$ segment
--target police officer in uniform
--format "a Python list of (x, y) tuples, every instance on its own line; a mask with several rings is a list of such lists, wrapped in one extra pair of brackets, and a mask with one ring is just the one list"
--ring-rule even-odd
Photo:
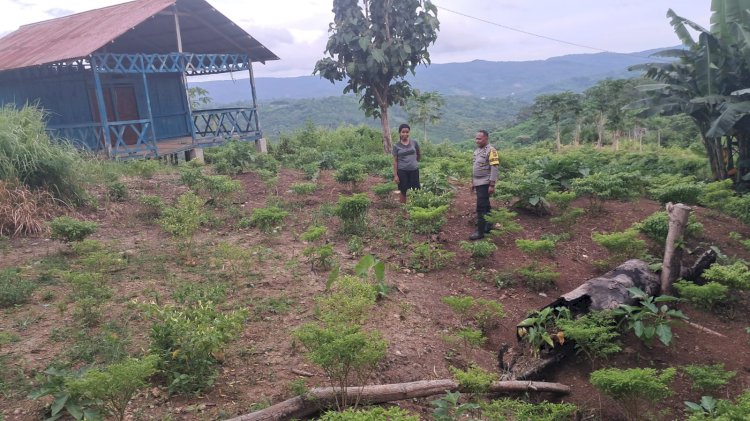
[(479, 130), (475, 137), (476, 148), (473, 154), (473, 165), (472, 184), (471, 189), (476, 192), (476, 198), (477, 226), (476, 231), (468, 238), (471, 240), (477, 240), (483, 238), (485, 234), (491, 230), (491, 226), (486, 222), (484, 217), (490, 210), (490, 196), (495, 192), (495, 186), (498, 176), (499, 156), (495, 148), (489, 145), (489, 138), (487, 130)]

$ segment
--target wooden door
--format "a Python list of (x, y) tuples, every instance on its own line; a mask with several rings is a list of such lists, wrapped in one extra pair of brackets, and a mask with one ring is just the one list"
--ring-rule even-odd
[[(139, 120), (136, 92), (134, 85), (116, 85), (114, 86), (104, 86), (103, 91), (104, 100), (107, 116), (108, 123), (135, 120)], [(126, 145), (133, 145), (137, 143), (138, 138), (138, 134), (131, 126), (127, 126), (123, 133), (123, 139)], [(101, 123), (98, 104), (95, 91), (91, 88), (90, 93), (90, 98), (92, 106), (94, 121)], [(117, 140), (115, 134), (110, 132), (112, 146), (116, 145)], [(140, 124), (136, 125), (140, 131)]]

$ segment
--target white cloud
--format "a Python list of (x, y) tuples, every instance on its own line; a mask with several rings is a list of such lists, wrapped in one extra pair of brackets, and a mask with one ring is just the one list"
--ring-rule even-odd
[[(618, 52), (632, 52), (679, 44), (665, 15), (670, 6), (679, 14), (705, 26), (709, 26), (710, 6), (706, 0), (577, 0), (573, 1), (543, 0), (433, 0), (439, 6), (445, 6), (439, 13), (441, 28), (437, 43), (430, 49), (433, 63), (458, 62), (476, 59), (503, 61), (541, 59), (564, 54), (595, 52), (599, 49)], [(257, 66), (256, 76), (284, 76), (309, 75), (318, 59), (322, 58), (327, 40), (333, 0), (276, 0), (270, 1), (208, 0), (213, 6), (241, 26), (280, 57), (280, 61)], [(78, 0), (59, 9), (59, 0), (0, 0), (0, 34), (14, 30), (21, 25), (118, 3), (122, 0)], [(577, 47), (518, 32), (524, 31), (597, 49)], [(449, 12), (445, 7), (458, 13)]]

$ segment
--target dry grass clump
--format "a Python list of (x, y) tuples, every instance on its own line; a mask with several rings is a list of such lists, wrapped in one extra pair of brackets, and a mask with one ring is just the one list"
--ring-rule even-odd
[(52, 217), (59, 208), (60, 202), (48, 192), (43, 190), (31, 191), (26, 185), (14, 184), (0, 180), (0, 235), (15, 237), (21, 235), (30, 235), (42, 233), (47, 231), (46, 221)]

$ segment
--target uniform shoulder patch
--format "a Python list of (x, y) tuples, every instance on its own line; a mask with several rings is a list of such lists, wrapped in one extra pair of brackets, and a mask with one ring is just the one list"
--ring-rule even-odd
[(491, 147), (489, 154), (489, 165), (495, 166), (500, 164), (499, 156), (496, 149), (492, 148)]

